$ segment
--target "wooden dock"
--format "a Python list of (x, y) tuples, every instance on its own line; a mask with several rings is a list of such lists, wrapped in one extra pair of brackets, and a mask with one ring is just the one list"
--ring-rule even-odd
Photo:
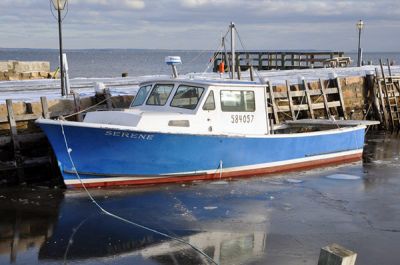
[(77, 112), (90, 106), (96, 106), (87, 111), (93, 111), (125, 107), (129, 105), (132, 96), (125, 100), (121, 100), (121, 96), (112, 98), (107, 88), (104, 94), (93, 97), (80, 99), (78, 93), (66, 100), (52, 100), (52, 105), (50, 108), (47, 97), (41, 97), (39, 102), (28, 103), (24, 102), (18, 102), (14, 103), (11, 99), (6, 99), (6, 104), (1, 106), (6, 108), (6, 116), (0, 116), (0, 184), (19, 184), (30, 182), (26, 176), (26, 173), (31, 173), (37, 169), (57, 181), (58, 173), (57, 164), (55, 160), (50, 146), (43, 132), (35, 125), (35, 120), (39, 118), (56, 118), (62, 116), (66, 117), (70, 116), (69, 120), (81, 121), (84, 113), (73, 115)]
[[(332, 65), (336, 65), (337, 67), (350, 65), (351, 59), (348, 57), (344, 57), (344, 52), (311, 52), (289, 51), (272, 51), (268, 52), (252, 51), (248, 52), (240, 51), (235, 51), (236, 65), (239, 65), (242, 72), (252, 67), (258, 70), (267, 70), (278, 69), (282, 70), (315, 68), (332, 67)], [(214, 66), (213, 71), (217, 73), (220, 63), (224, 62), (226, 68), (228, 69), (232, 56), (230, 52), (223, 53), (219, 52), (214, 54)]]
[(302, 84), (291, 84), (287, 81), (284, 87), (278, 87), (279, 91), (268, 82), (266, 96), (268, 104), (268, 111), (272, 125), (279, 125), (282, 121), (303, 119), (308, 118), (314, 119), (319, 118), (325, 118), (329, 119), (334, 116), (338, 119), (347, 119), (347, 115), (340, 81), (339, 77), (331, 80), (324, 80), (320, 79), (318, 83), (319, 87), (315, 87), (315, 81), (312, 88), (312, 84), (303, 79)]

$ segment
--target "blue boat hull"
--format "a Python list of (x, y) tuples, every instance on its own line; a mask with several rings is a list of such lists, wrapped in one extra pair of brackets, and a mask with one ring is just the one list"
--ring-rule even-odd
[[(119, 128), (88, 126), (79, 126), (79, 123), (67, 122), (52, 122), (38, 121), (39, 125), (45, 132), (57, 157), (58, 163), (66, 184), (70, 186), (80, 186), (82, 181), (88, 186), (99, 186), (133, 184), (144, 184), (202, 179), (206, 179), (252, 175), (316, 166), (324, 164), (360, 159), (364, 142), (364, 127), (310, 133), (286, 135), (268, 135), (260, 137), (246, 137), (218, 136), (140, 132), (131, 130), (127, 127)], [(67, 147), (69, 148), (74, 167), (68, 154)], [(77, 171), (81, 180), (77, 179)]]

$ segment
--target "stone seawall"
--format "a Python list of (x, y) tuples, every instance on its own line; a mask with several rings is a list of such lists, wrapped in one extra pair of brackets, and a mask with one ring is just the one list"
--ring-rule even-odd
[(18, 80), (39, 79), (52, 78), (54, 74), (50, 69), (50, 63), (45, 61), (15, 61), (12, 60), (8, 61), (0, 61), (0, 81), (9, 80)]

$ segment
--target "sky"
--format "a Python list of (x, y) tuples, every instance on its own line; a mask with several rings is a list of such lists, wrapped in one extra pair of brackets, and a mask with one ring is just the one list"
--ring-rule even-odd
[[(209, 50), (217, 50), (222, 35), (226, 33), (229, 23), (233, 20), (239, 33), (245, 49), (274, 50), (329, 50), (351, 52), (357, 49), (358, 39), (357, 20), (362, 19), (365, 24), (362, 34), (362, 46), (365, 51), (400, 51), (400, 0), (352, 0), (348, 1), (336, 0), (315, 1), (311, 0), (129, 0), (68, 0), (68, 11), (63, 21), (63, 38), (64, 48), (69, 49), (115, 48)], [(0, 48), (58, 48), (58, 24), (52, 14), (50, 0), (0, 0)]]

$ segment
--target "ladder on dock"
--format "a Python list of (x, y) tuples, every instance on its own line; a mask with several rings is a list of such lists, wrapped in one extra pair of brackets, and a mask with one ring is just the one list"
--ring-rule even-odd
[[(382, 61), (380, 59), (381, 74), (381, 78), (377, 78), (378, 85), (379, 89), (379, 92), (381, 99), (380, 101), (384, 112), (386, 127), (391, 129), (392, 131), (396, 130), (400, 130), (400, 111), (399, 107), (400, 107), (399, 101), (400, 97), (400, 77), (396, 77), (392, 76), (389, 60), (387, 65), (389, 76), (386, 76), (383, 67)], [(383, 91), (381, 90), (383, 86)]]

